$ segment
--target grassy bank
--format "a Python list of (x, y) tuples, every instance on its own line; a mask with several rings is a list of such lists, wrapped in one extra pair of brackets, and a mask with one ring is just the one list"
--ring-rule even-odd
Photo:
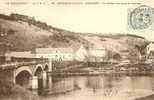
[(0, 79), (0, 100), (40, 100), (42, 99), (38, 96), (34, 94), (31, 94), (33, 93), (17, 85), (12, 83), (12, 82), (6, 80)]

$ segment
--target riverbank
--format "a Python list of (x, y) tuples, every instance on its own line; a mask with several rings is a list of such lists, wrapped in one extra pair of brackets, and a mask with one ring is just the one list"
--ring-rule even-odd
[[(98, 63), (102, 66), (96, 66), (97, 64), (94, 63), (88, 64), (92, 66), (91, 67), (86, 66), (87, 64), (83, 63), (85, 64), (75, 65), (74, 65), (69, 68), (64, 70), (65, 69), (61, 70), (56, 70), (52, 72), (47, 73), (52, 76), (83, 76), (104, 75), (120, 75), (135, 76), (133, 75), (137, 76), (154, 75), (154, 71), (150, 65), (145, 63), (136, 63), (132, 64), (126, 63), (127, 64), (111, 63)], [(93, 66), (95, 66), (94, 68)], [(76, 67), (77, 66), (79, 67)]]
[(86, 70), (88, 71), (71, 71), (57, 72), (49, 72), (48, 75), (55, 76), (91, 76), (100, 75), (107, 76), (105, 75), (118, 76), (122, 76), (120, 75), (129, 76), (153, 76), (154, 75), (154, 71), (117, 71), (119, 72), (112, 70), (104, 71), (106, 70), (102, 71), (90, 71)]
[(154, 94), (152, 94), (152, 95), (140, 98), (134, 100), (154, 100)]
[(34, 94), (30, 91), (29, 91), (26, 89), (25, 89), (22, 87), (18, 85), (14, 84), (11, 82), (4, 79), (0, 79), (0, 100), (42, 100), (38, 95)]

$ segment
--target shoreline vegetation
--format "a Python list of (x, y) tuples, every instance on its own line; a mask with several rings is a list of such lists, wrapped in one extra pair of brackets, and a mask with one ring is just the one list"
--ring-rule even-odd
[[(65, 69), (65, 66), (64, 69), (65, 70), (53, 70), (53, 72), (48, 72), (48, 75), (57, 76), (84, 76), (101, 75), (116, 75), (114, 76), (125, 75), (131, 76), (136, 75), (134, 76), (142, 75), (140, 76), (145, 75), (154, 75), (154, 71), (153, 67), (149, 64), (142, 63), (128, 64), (118, 64), (120, 63), (113, 64), (107, 63), (109, 64), (98, 64), (98, 67), (96, 63), (96, 65), (96, 67), (92, 66), (87, 66), (87, 64), (83, 63), (84, 64), (74, 65), (74, 67), (69, 68), (68, 66), (68, 69)], [(91, 65), (95, 65), (95, 64), (93, 64)], [(59, 66), (63, 66), (61, 65), (60, 65)], [(63, 67), (60, 67), (62, 68), (63, 68)]]
[(37, 96), (39, 95), (34, 94), (30, 91), (16, 84), (13, 84), (13, 83), (9, 81), (4, 79), (0, 79), (0, 100), (42, 100), (41, 97)]
[(134, 72), (136, 71), (132, 72), (134, 71), (130, 72), (124, 71), (119, 72), (115, 72), (109, 71), (110, 72), (106, 71), (107, 72), (104, 71), (100, 72), (97, 71), (93, 72), (81, 72), (83, 73), (75, 72), (62, 72), (64, 73), (58, 72), (51, 72), (53, 73), (49, 72), (48, 75), (62, 77), (60, 76), (65, 76), (63, 77), (68, 76), (96, 76), (94, 75), (98, 76), (96, 75), (100, 76), (98, 75), (104, 76), (108, 75), (117, 76), (125, 75), (126, 76), (149, 76), (154, 75), (154, 71), (149, 72), (145, 71), (141, 72)]

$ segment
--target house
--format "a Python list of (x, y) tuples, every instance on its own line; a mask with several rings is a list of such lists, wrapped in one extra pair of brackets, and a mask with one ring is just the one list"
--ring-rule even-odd
[(35, 54), (32, 54), (31, 51), (25, 51), (21, 52), (20, 50), (20, 52), (16, 51), (9, 51), (11, 52), (6, 52), (5, 55), (5, 57), (10, 57), (23, 58), (35, 58)]
[(87, 56), (88, 54), (86, 48), (82, 45), (78, 46), (75, 46), (77, 47), (73, 49), (75, 49), (74, 52), (74, 60), (79, 61), (86, 61), (87, 60)]
[(146, 50), (146, 52), (147, 50), (146, 55), (148, 59), (150, 55), (151, 57), (151, 52), (153, 55), (154, 49), (154, 43), (152, 41), (149, 45), (147, 45)]
[(36, 48), (35, 52), (36, 54), (36, 58), (49, 58), (53, 60), (54, 61), (72, 61), (73, 59), (73, 49), (71, 48)]
[(120, 50), (120, 53), (121, 59), (128, 59), (129, 51), (130, 50)]
[(146, 47), (146, 63), (153, 63), (154, 61), (154, 42), (149, 43)]
[(128, 55), (129, 57), (129, 50), (120, 50), (120, 54), (121, 60), (120, 58), (121, 63), (130, 63), (130, 61)]
[(106, 61), (107, 57), (107, 50), (104, 48), (100, 48), (102, 49), (88, 49), (88, 61), (91, 62), (102, 62)]
[[(11, 61), (12, 60), (12, 58), (20, 58), (20, 59), (22, 60), (22, 59), (27, 59), (27, 58), (35, 58), (35, 54), (32, 53), (31, 51), (10, 51), (10, 52), (7, 52), (5, 53), (5, 59), (6, 61)], [(23, 58), (21, 59), (21, 58)]]
[(55, 61), (75, 61), (73, 60), (78, 61), (84, 61), (86, 60), (87, 52), (87, 51), (84, 46), (80, 44), (81, 45), (77, 44), (79, 45), (76, 44), (76, 45), (68, 47), (69, 48), (36, 48), (35, 53), (36, 53), (36, 57), (39, 58), (50, 58)]

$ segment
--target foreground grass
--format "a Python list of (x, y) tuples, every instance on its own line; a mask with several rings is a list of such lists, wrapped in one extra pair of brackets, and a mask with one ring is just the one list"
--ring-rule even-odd
[(6, 80), (0, 79), (0, 100), (40, 100), (42, 99), (38, 96), (34, 94), (31, 94), (33, 93), (17, 85), (12, 83), (12, 82)]

